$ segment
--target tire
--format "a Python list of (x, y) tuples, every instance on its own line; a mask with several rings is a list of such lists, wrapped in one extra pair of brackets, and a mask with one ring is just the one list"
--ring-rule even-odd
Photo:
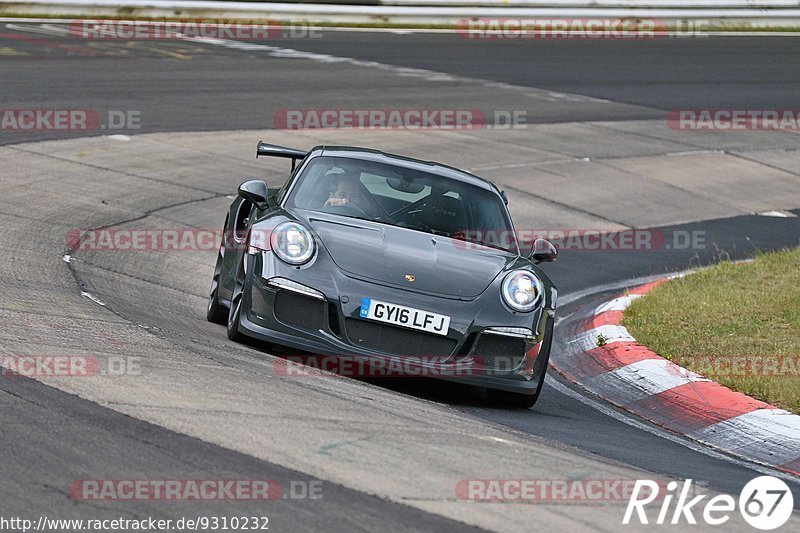
[(229, 310), (222, 305), (219, 300), (219, 286), (223, 259), (224, 257), (224, 243), (220, 248), (218, 252), (207, 308), (207, 320), (213, 323), (225, 325), (227, 322)]
[[(240, 265), (237, 271), (231, 302), (226, 321), (227, 331), (227, 335), (230, 340), (237, 342), (241, 342), (245, 340), (245, 335), (239, 332), (239, 328), (243, 298), (244, 277), (245, 277), (243, 265)], [(242, 261), (246, 260), (245, 256)]]

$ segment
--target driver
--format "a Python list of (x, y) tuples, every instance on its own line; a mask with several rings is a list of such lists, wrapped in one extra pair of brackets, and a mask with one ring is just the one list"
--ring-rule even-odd
[(324, 205), (327, 206), (351, 206), (363, 211), (367, 208), (368, 204), (362, 192), (356, 177), (350, 174), (343, 174), (337, 177), (336, 186), (330, 194)]

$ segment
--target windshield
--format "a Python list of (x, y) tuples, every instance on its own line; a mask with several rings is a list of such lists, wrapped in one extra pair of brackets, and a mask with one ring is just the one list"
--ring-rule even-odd
[(286, 207), (329, 213), (402, 227), (500, 249), (517, 253), (517, 246), (505, 207), (497, 194), (467, 183), (422, 171), (387, 164), (342, 157), (320, 156), (310, 161), (287, 199)]

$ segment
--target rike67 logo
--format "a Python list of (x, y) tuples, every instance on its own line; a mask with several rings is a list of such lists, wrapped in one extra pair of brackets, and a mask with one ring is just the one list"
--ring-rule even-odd
[[(675, 480), (666, 485), (666, 494), (659, 494), (660, 485), (653, 480), (637, 480), (627, 506), (622, 523), (627, 525), (636, 520), (641, 524), (697, 524), (700, 517), (707, 525), (723, 525), (731, 519), (731, 513), (735, 513), (737, 501), (732, 495), (722, 494), (710, 498), (703, 506), (701, 502), (708, 496), (702, 494), (689, 499), (692, 492), (692, 479), (686, 479), (681, 487)], [(786, 483), (777, 478), (769, 476), (760, 476), (748, 482), (743, 488), (738, 499), (739, 511), (746, 522), (756, 529), (767, 531), (777, 529), (788, 521), (792, 513), (794, 504), (792, 492)], [(657, 517), (654, 521), (650, 522), (645, 507), (658, 499), (660, 504)]]

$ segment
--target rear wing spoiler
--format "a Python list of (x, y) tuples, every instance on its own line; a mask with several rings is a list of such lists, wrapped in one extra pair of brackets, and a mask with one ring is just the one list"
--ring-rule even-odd
[(297, 160), (301, 160), (306, 157), (307, 152), (302, 150), (270, 144), (260, 141), (258, 141), (257, 148), (256, 157), (264, 156), (284, 158), (288, 158), (292, 160), (291, 170), (294, 171)]

